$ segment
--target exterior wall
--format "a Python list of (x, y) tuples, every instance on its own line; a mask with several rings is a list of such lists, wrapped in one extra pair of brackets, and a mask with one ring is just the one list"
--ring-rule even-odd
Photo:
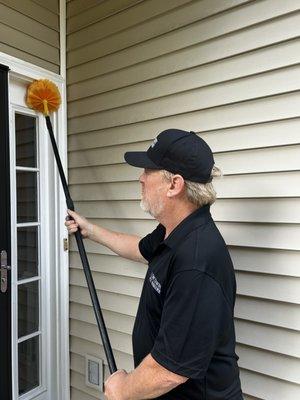
[(16, 0), (0, 0), (0, 51), (23, 60), (30, 62), (35, 65), (40, 66), (52, 72), (59, 73), (59, 45), (59, 0), (50, 0), (46, 1), (40, 0), (24, 0), (20, 1)]
[[(299, 170), (300, 84), (300, 7), (297, 1), (266, 0), (262, 1), (229, 0), (223, 1), (151, 0), (147, 1), (121, 0), (98, 2), (94, 0), (75, 0), (68, 3), (67, 35), (67, 63), (69, 135), (69, 176), (71, 191), (78, 211), (95, 222), (111, 229), (143, 235), (151, 231), (157, 223), (139, 209), (139, 171), (125, 164), (123, 158), (124, 151), (146, 149), (159, 131), (171, 127), (197, 131), (212, 147), (216, 163), (223, 171), (224, 177), (215, 181), (219, 199), (212, 207), (212, 214), (227, 243), (235, 265), (238, 288), (235, 318), (241, 378), (245, 399), (278, 399), (293, 400), (300, 398), (299, 343), (299, 270), (300, 174)], [(87, 241), (86, 246), (100, 300), (119, 368), (132, 369), (131, 333), (146, 266), (121, 259), (99, 245)], [(84, 384), (84, 355), (88, 353), (104, 357), (75, 242), (71, 241), (70, 262), (71, 398), (89, 400), (98, 398), (98, 393)]]

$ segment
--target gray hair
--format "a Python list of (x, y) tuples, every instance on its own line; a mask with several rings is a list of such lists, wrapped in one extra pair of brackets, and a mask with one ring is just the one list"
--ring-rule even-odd
[[(204, 183), (193, 182), (185, 179), (186, 195), (187, 199), (191, 202), (199, 207), (201, 207), (207, 204), (212, 205), (216, 200), (217, 194), (213, 186), (212, 182)], [(212, 169), (210, 177), (212, 178), (224, 176), (222, 172), (218, 167), (214, 165)], [(162, 170), (162, 174), (166, 180), (170, 181), (175, 174), (165, 170)]]

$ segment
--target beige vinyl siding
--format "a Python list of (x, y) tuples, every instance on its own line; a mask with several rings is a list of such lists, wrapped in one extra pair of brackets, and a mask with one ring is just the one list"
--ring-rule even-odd
[(59, 0), (51, 0), (47, 1), (39, 0), (0, 0), (0, 51), (56, 73), (60, 73), (59, 46)]
[[(68, 3), (67, 36), (68, 127), (69, 173), (70, 188), (77, 210), (96, 223), (114, 230), (144, 235), (156, 227), (156, 222), (139, 208), (139, 170), (124, 164), (124, 151), (146, 149), (159, 131), (172, 127), (194, 130), (210, 144), (217, 164), (225, 176), (214, 181), (219, 198), (212, 208), (212, 214), (228, 246), (236, 269), (237, 287), (235, 321), (242, 386), (246, 400), (268, 399), (293, 400), (300, 397), (300, 365), (299, 361), (300, 297), (299, 274), (300, 248), (300, 156), (299, 136), (300, 122), (300, 7), (297, 1), (265, 0), (261, 1), (215, 0), (190, 1), (184, 0), (149, 1), (119, 0), (102, 2), (75, 0)], [(128, 369), (133, 368), (131, 334), (146, 267), (121, 258), (102, 246), (86, 240), (86, 247), (115, 355), (118, 367)], [(88, 353), (105, 357), (100, 341), (75, 242), (71, 240), (70, 248), (71, 372), (72, 399), (97, 399), (97, 393), (84, 384), (84, 355)]]

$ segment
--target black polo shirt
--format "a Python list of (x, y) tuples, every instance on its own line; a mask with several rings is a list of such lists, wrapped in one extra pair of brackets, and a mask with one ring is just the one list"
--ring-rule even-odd
[(187, 400), (241, 400), (242, 395), (237, 361), (238, 357), (235, 352), (235, 332), (233, 318), (236, 290), (236, 283), (232, 262), (226, 245), (210, 214), (210, 205), (205, 205), (192, 213), (179, 224), (164, 241), (165, 229), (160, 223), (154, 231), (143, 238), (139, 243), (140, 252), (149, 263), (149, 267), (145, 279), (132, 335), (135, 368), (150, 353), (159, 364), (175, 373), (189, 378), (186, 382), (158, 398), (162, 399)]

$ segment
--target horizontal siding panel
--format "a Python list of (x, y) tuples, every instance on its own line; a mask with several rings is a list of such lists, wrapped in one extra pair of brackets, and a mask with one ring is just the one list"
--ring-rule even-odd
[(256, 397), (247, 395), (248, 394), (243, 393), (243, 399), (246, 400), (262, 400), (264, 399), (260, 399)]
[(17, 11), (25, 16), (29, 17), (34, 20), (54, 30), (59, 31), (59, 16), (46, 8), (38, 4), (32, 0), (22, 0), (21, 2), (17, 0), (5, 0), (0, 2), (13, 9)]
[[(71, 1), (67, 1), (66, 8), (67, 6), (67, 17), (70, 21), (70, 18), (76, 15), (80, 15), (83, 13), (87, 10), (93, 7), (98, 5), (99, 7), (99, 0), (73, 0)], [(101, 1), (101, 5), (103, 8), (103, 1)]]
[(39, 4), (43, 7), (58, 15), (59, 13), (59, 1), (57, 0), (49, 0), (46, 2), (43, 0), (34, 0), (35, 3)]
[[(173, 48), (175, 44), (174, 38), (170, 37), (153, 40), (132, 47), (80, 65), (74, 65), (73, 68), (68, 67), (68, 76), (69, 84), (107, 73), (152, 59), (147, 65), (148, 70), (154, 69), (164, 58), (165, 72), (168, 74), (183, 69), (201, 65), (235, 55), (287, 40), (299, 37), (299, 33), (300, 13), (288, 15), (252, 26), (247, 29), (240, 30), (199, 44), (198, 36), (193, 36), (191, 31), (188, 31), (190, 43), (185, 43), (188, 47), (179, 49), (175, 52)], [(176, 59), (186, 60), (182, 66), (183, 60), (177, 67)], [(163, 43), (155, 43), (158, 42), (163, 40)], [(183, 47), (185, 46), (180, 42)]]
[[(97, 355), (103, 359), (105, 365), (107, 365), (106, 356), (105, 358), (104, 348), (96, 343), (80, 338), (74, 336), (70, 338), (70, 351), (74, 354), (80, 355), (81, 356), (85, 356), (85, 354)], [(124, 352), (121, 352), (117, 350), (114, 350), (114, 354), (119, 367), (122, 368), (121, 365), (123, 365), (125, 369), (130, 370), (133, 366), (133, 361), (132, 356)]]
[(280, 121), (273, 122), (273, 121), (260, 124), (256, 124), (219, 130), (201, 133), (200, 132), (200, 137), (206, 141), (214, 152), (220, 152), (237, 150), (250, 148), (249, 149), (265, 147), (288, 145), (289, 144), (299, 144), (300, 120), (298, 117), (293, 119), (287, 119)]
[(0, 3), (0, 24), (4, 24), (15, 30), (22, 32), (35, 38), (39, 38), (39, 40), (44, 42), (54, 47), (59, 48), (59, 32), (50, 28), (31, 18)]
[(289, 329), (300, 330), (300, 309), (299, 305), (289, 303), (279, 302), (260, 298), (246, 297), (238, 294), (235, 306), (234, 315), (237, 318), (254, 322), (258, 322)]
[(117, 163), (124, 163), (124, 153), (127, 151), (135, 151), (144, 150), (150, 146), (151, 141), (147, 142), (122, 144), (123, 145), (108, 147), (90, 149), (69, 153), (69, 169), (76, 167), (95, 165), (101, 165)]
[[(93, 278), (96, 286), (98, 290), (103, 290), (115, 293), (125, 294), (126, 295), (139, 297), (142, 289), (143, 281), (142, 279), (134, 278), (119, 276), (111, 276), (110, 274), (100, 273), (94, 273)], [(84, 275), (83, 270), (71, 268), (70, 271), (70, 284), (73, 285), (74, 284), (78, 286), (86, 286), (86, 283)]]
[(300, 172), (296, 171), (288, 171), (283, 173), (279, 172), (252, 174), (226, 176), (221, 179), (216, 179), (214, 184), (217, 191), (218, 197), (227, 198), (232, 198), (255, 197), (259, 198), (264, 197), (274, 197), (299, 196), (300, 190)]
[[(131, 261), (116, 255), (110, 256), (111, 255), (91, 254), (89, 257), (89, 262), (92, 270), (98, 272), (102, 272), (114, 275), (127, 276), (131, 277), (135, 277), (143, 279), (145, 276), (147, 267), (144, 264)], [(81, 261), (78, 252), (70, 252), (69, 262), (72, 267), (81, 267)]]
[[(170, 48), (167, 50), (165, 47), (164, 52), (177, 49), (185, 46), (179, 42), (182, 40), (188, 45), (191, 40), (195, 42), (196, 36), (201, 42), (217, 35), (235, 29), (226, 27), (228, 21), (224, 21), (224, 30), (222, 25), (218, 25), (218, 21), (214, 21), (215, 25), (206, 18), (214, 14), (219, 12), (228, 7), (240, 4), (245, 2), (244, 0), (230, 1), (220, 3), (215, 0), (205, 0), (201, 3), (197, 2), (190, 2), (185, 6), (175, 8), (187, 2), (181, 0), (169, 1), (149, 0), (146, 2), (142, 2), (124, 13), (108, 20), (101, 24), (102, 28), (98, 29), (100, 33), (95, 35), (98, 40), (91, 43), (87, 43), (79, 48), (70, 49), (69, 54), (70, 66), (80, 64), (133, 46), (137, 44), (147, 42), (147, 47), (150, 47), (149, 51), (153, 52), (153, 47), (152, 43), (154, 40), (157, 47), (155, 51), (161, 54), (160, 48), (160, 44), (168, 40)], [(119, 20), (123, 30), (113, 32), (111, 27), (107, 29), (105, 25), (111, 23), (112, 27), (120, 26), (116, 20)], [(93, 37), (95, 27), (92, 32), (86, 32), (84, 37), (88, 38)], [(221, 17), (217, 16), (214, 18), (222, 20), (226, 19), (226, 15)], [(108, 32), (101, 39), (101, 32)], [(213, 25), (212, 31), (210, 31), (209, 25)], [(124, 24), (121, 19), (129, 21)], [(191, 30), (190, 35), (186, 33)], [(135, 21), (133, 25), (131, 21)]]
[[(300, 196), (300, 172), (295, 171), (281, 173), (275, 172), (270, 173), (231, 175), (220, 178), (215, 178), (213, 184), (217, 192), (218, 198), (241, 198), (286, 197)], [(75, 201), (128, 200), (136, 200), (140, 198), (140, 183), (136, 181), (127, 182), (97, 183), (98, 182), (90, 183), (74, 184), (70, 185), (70, 189), (72, 197)]]
[(71, 367), (72, 370), (77, 372), (80, 374), (85, 375), (85, 357), (79, 355), (75, 353), (71, 353), (70, 361)]
[[(105, 310), (101, 310), (103, 311), (103, 316), (107, 329), (111, 329), (120, 332), (131, 335), (133, 329), (134, 321), (134, 317), (126, 315)], [(96, 326), (96, 321), (93, 308), (92, 306), (88, 306), (71, 303), (70, 312), (70, 318), (77, 321), (84, 322), (91, 324)]]
[[(221, 106), (185, 113), (178, 112), (177, 114), (167, 106), (167, 110), (161, 110), (158, 105), (150, 112), (147, 107), (141, 107), (141, 104), (127, 106), (117, 109), (102, 112), (95, 114), (69, 119), (69, 134), (91, 131), (95, 129), (101, 129), (151, 120), (155, 119), (157, 125), (155, 131), (162, 130), (160, 122), (164, 121), (164, 126), (175, 126), (179, 128), (184, 127), (185, 130), (197, 130), (200, 125), (203, 130), (217, 129), (234, 126), (265, 122), (297, 117), (299, 117), (300, 101), (300, 95), (299, 92), (284, 94), (258, 99), (249, 100), (234, 104), (229, 104)], [(176, 122), (181, 120), (180, 125)]]
[[(149, 58), (155, 57), (209, 40), (255, 24), (261, 23), (266, 20), (275, 18), (299, 9), (299, 5), (293, 0), (286, 0), (284, 3), (280, 0), (266, 0), (262, 2), (248, 3), (242, 7), (238, 7), (212, 17), (208, 18), (202, 21), (198, 21), (180, 29), (174, 30), (157, 38), (152, 35), (152, 39), (138, 45), (136, 45), (137, 31), (143, 38), (144, 32), (144, 24), (127, 39), (125, 31), (121, 37), (114, 35), (97, 42), (69, 52), (68, 61), (70, 67), (96, 59), (123, 49), (128, 48), (128, 57), (133, 47), (139, 48), (142, 58), (147, 53)], [(155, 26), (153, 26), (153, 31), (155, 34)], [(125, 38), (123, 43), (123, 36)]]
[[(121, 294), (117, 293), (110, 293), (106, 291), (97, 290), (98, 296), (101, 304), (101, 308), (107, 310), (121, 313), (135, 317), (137, 311), (139, 299), (135, 297)], [(75, 303), (87, 305), (91, 305), (91, 300), (89, 292), (87, 287), (78, 286), (72, 285), (70, 288), (70, 301)]]
[(99, 391), (94, 389), (90, 387), (85, 384), (85, 376), (75, 371), (71, 370), (70, 373), (70, 383), (72, 387), (74, 387), (82, 392), (87, 394), (93, 397), (90, 397), (91, 400), (98, 399), (105, 400), (105, 397), (103, 393), (99, 393)]
[(69, 181), (71, 184), (78, 183), (104, 182), (123, 181), (128, 181), (137, 180), (139, 175), (141, 171), (128, 165), (115, 164), (111, 166), (110, 165), (98, 167), (80, 168), (69, 168)]
[[(292, 303), (300, 304), (300, 278), (273, 275), (269, 274), (262, 274), (238, 271), (236, 272), (237, 288), (238, 294), (246, 295), (252, 297), (259, 297), (267, 299)], [(300, 341), (300, 334), (299, 339)]]
[(278, 275), (282, 275), (300, 277), (299, 263), (300, 259), (300, 252), (298, 251), (256, 248), (248, 248), (229, 246), (229, 251), (235, 268), (241, 271), (257, 272)]
[[(300, 119), (298, 118), (288, 119), (261, 123), (222, 129), (199, 132), (199, 136), (203, 138), (209, 145), (213, 152), (219, 152), (245, 149), (293, 144), (299, 143)], [(137, 126), (114, 128), (96, 132), (76, 134), (69, 136), (70, 143), (68, 147), (71, 157), (73, 151), (94, 149), (103, 147), (103, 151), (107, 152), (111, 151), (110, 146), (118, 145), (118, 147), (129, 143), (142, 142), (146, 140), (151, 141), (156, 134), (156, 130), (149, 128), (141, 130), (137, 123)]]
[[(116, 254), (114, 253), (106, 247), (92, 242), (86, 242), (85, 248), (89, 253), (90, 254), (95, 254), (112, 256)], [(76, 243), (72, 239), (71, 244), (71, 246), (70, 247), (72, 252), (74, 252), (78, 251)], [(76, 267), (77, 266), (73, 267), (76, 268)]]
[[(184, 68), (184, 60), (178, 57), (178, 63), (183, 65), (182, 71), (165, 74), (162, 70), (164, 63), (161, 59), (158, 68), (152, 69), (148, 67), (147, 62), (141, 65), (134, 66), (76, 83), (68, 86), (68, 98), (69, 102), (84, 98), (91, 96), (96, 100), (101, 99), (100, 93), (113, 91), (112, 94), (125, 93), (120, 88), (127, 87), (128, 94), (135, 96), (139, 87), (145, 88), (147, 96), (143, 93), (144, 99), (158, 96), (164, 93), (165, 95), (180, 91), (188, 90), (193, 88), (206, 86), (268, 71), (299, 63), (300, 42), (299, 38), (270, 46), (266, 48), (255, 50), (251, 52), (231, 57), (207, 64), (189, 68)], [(143, 85), (138, 85), (139, 82), (144, 82)], [(150, 87), (153, 92), (151, 97)]]
[(294, 400), (299, 398), (300, 394), (300, 386), (295, 384), (273, 378), (263, 374), (259, 374), (245, 369), (241, 369), (241, 379), (243, 390), (246, 393), (262, 399), (275, 400), (283, 399), (286, 400)]
[(240, 199), (234, 200), (226, 199), (219, 199), (212, 208), (213, 217), (216, 221), (249, 222), (272, 223), (300, 223), (300, 202), (298, 198), (274, 199)]
[[(104, 246), (90, 242), (86, 242), (85, 248), (89, 254), (95, 254), (112, 256), (115, 255), (110, 249)], [(72, 252), (74, 252), (78, 251), (78, 249), (75, 241), (73, 240), (71, 240), (70, 244), (71, 242), (70, 248)], [(82, 267), (76, 266), (74, 266), (74, 269), (82, 269)]]
[[(275, 199), (272, 199), (219, 199), (211, 208), (212, 215), (215, 221), (228, 222), (226, 221), (237, 222), (286, 223), (300, 223), (300, 202), (298, 198)], [(140, 201), (122, 201), (92, 201), (77, 202), (77, 211), (87, 217), (96, 218), (147, 219), (152, 218), (149, 214), (144, 212), (140, 207)]]
[(9, 47), (13, 47), (18, 49), (30, 54), (36, 57), (40, 58), (57, 65), (59, 64), (59, 49), (50, 45), (46, 43), (41, 42), (38, 38), (32, 37), (26, 33), (18, 31), (8, 26), (0, 24), (0, 35), (1, 39), (0, 50), (3, 42), (5, 44), (9, 43)]
[(150, 215), (142, 210), (139, 205), (139, 201), (113, 201), (90, 202), (87, 201), (83, 202), (77, 202), (77, 209), (80, 214), (84, 215), (88, 218), (113, 218), (132, 219), (130, 218), (139, 219), (153, 219)]
[[(189, 2), (189, 0), (165, 0), (162, 2), (159, 0), (147, 0), (149, 1), (138, 2), (130, 7), (106, 19), (102, 19), (100, 23), (95, 23), (89, 24), (85, 28), (68, 35), (69, 41), (69, 52), (83, 46), (87, 47), (91, 43), (99, 42), (100, 40), (109, 36), (114, 35), (113, 41), (119, 41), (120, 44), (125, 40), (137, 41), (139, 42), (148, 39), (148, 36), (144, 34), (148, 25), (154, 25), (150, 32), (150, 39), (153, 33), (154, 28), (156, 36), (168, 30), (176, 28), (181, 24), (173, 17), (178, 13), (184, 14), (184, 9), (180, 8), (172, 12), (170, 10)], [(168, 18), (161, 14), (168, 12)], [(198, 19), (202, 15), (197, 15)], [(204, 13), (207, 14), (206, 8)], [(195, 7), (198, 11), (199, 7)], [(94, 12), (91, 16), (95, 16)], [(154, 22), (152, 19), (156, 17)], [(204, 9), (201, 8), (202, 13)]]
[[(292, 145), (290, 146), (286, 146), (267, 148), (252, 150), (237, 151), (233, 153), (219, 153), (215, 155), (215, 162), (222, 166), (223, 171), (227, 174), (240, 173), (251, 173), (255, 172), (299, 170), (300, 168), (300, 160), (299, 155), (300, 149), (300, 145)], [(277, 165), (273, 164), (275, 158)]]
[(4, 53), (8, 54), (12, 56), (28, 62), (46, 69), (55, 73), (59, 74), (60, 70), (60, 69), (59, 65), (54, 62), (49, 62), (43, 59), (34, 56), (29, 53), (22, 50), (11, 47), (6, 44), (0, 43), (0, 51)]
[(241, 367), (246, 369), (260, 373), (264, 373), (268, 372), (267, 375), (280, 379), (288, 381), (295, 383), (299, 383), (300, 369), (300, 364), (299, 359), (293, 357), (289, 357), (276, 353), (248, 347), (241, 345), (237, 345), (236, 351), (240, 358), (238, 362)]
[(276, 224), (237, 223), (225, 222), (217, 222), (218, 227), (225, 240), (228, 245), (265, 248), (276, 249), (296, 250), (300, 250), (300, 245), (299, 240), (300, 230), (299, 226)]
[[(235, 319), (235, 323), (237, 343), (247, 345), (285, 355), (299, 358), (300, 350), (300, 337), (299, 333), (295, 331), (267, 325), (255, 323), (249, 321), (239, 320)], [(293, 380), (299, 383), (300, 376), (298, 372), (298, 379), (296, 375)]]
[[(118, 13), (127, 8), (139, 2), (139, 0), (115, 0), (113, 1), (107, 1), (101, 2), (97, 1), (97, 6), (92, 8), (86, 8), (79, 13), (73, 16), (68, 13), (68, 26), (67, 33), (69, 34), (75, 31), (80, 30), (86, 26), (99, 21), (103, 20), (116, 13)], [(72, 3), (69, 4), (68, 11), (72, 11)], [(76, 3), (73, 8), (73, 10), (76, 6)]]
[[(69, 187), (72, 198), (75, 202), (80, 201), (90, 201), (95, 200), (99, 201), (104, 200), (119, 200), (123, 199), (130, 200), (135, 200), (138, 198), (140, 191), (138, 182), (133, 181), (131, 182), (123, 182), (105, 183), (101, 183), (73, 184), (69, 185)], [(300, 175), (299, 177), (299, 183), (300, 181)]]
[[(84, 331), (84, 336), (85, 340), (91, 341), (100, 344), (101, 338), (97, 326), (92, 324), (84, 323), (70, 319), (70, 334), (77, 337), (81, 337)], [(108, 329), (107, 328), (109, 338), (111, 342), (112, 348), (132, 355), (132, 350), (131, 335), (126, 334)]]
[[(191, 89), (187, 83), (187, 90), (177, 90), (177, 85), (173, 82), (168, 83), (168, 77), (164, 78), (168, 87), (174, 89), (165, 92), (162, 87), (156, 86), (152, 92), (152, 86), (149, 82), (136, 85), (134, 90), (130, 87), (73, 102), (69, 106), (69, 118), (75, 117), (77, 118), (81, 115), (89, 115), (91, 114), (135, 104), (138, 110), (146, 107), (151, 116), (155, 117), (157, 110), (167, 114), (188, 112), (257, 98), (261, 97), (270, 96), (300, 89), (300, 65), (282, 68), (278, 70), (263, 73), (203, 87), (197, 86), (197, 80), (190, 85)], [(179, 76), (177, 80), (186, 83)]]
[[(76, 387), (71, 387), (70, 394), (72, 400), (94, 400), (99, 398), (99, 394), (96, 396), (98, 397), (92, 396), (82, 391), (75, 388)], [(75, 384), (76, 386), (76, 383)], [(101, 394), (100, 395), (101, 397)]]

